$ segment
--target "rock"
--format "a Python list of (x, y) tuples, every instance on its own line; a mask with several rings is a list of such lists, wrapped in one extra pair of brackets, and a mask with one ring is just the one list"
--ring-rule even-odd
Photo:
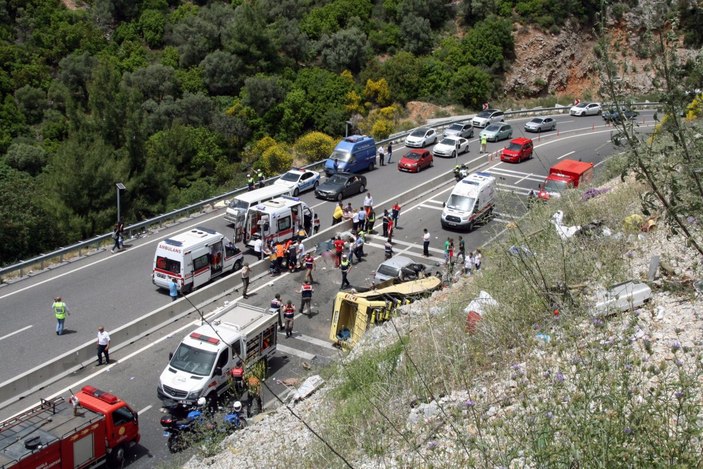
[(324, 384), (324, 380), (318, 375), (313, 375), (305, 380), (295, 393), (293, 396), (294, 403), (309, 396)]

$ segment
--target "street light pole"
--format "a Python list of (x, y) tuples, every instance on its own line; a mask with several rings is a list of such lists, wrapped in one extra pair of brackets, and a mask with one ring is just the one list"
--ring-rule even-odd
[(116, 183), (117, 206), (117, 223), (119, 223), (121, 219), (121, 212), (120, 197), (120, 193), (122, 190), (126, 190), (126, 188), (123, 183), (120, 182)]

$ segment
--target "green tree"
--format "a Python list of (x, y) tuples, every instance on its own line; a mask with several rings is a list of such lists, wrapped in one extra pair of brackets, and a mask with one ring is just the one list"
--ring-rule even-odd
[(367, 45), (367, 39), (365, 33), (360, 29), (356, 27), (351, 27), (349, 29), (338, 31), (330, 35), (324, 35), (319, 42), (317, 46), (322, 63), (329, 69), (339, 72), (348, 69), (354, 72), (358, 72), (361, 68), (365, 60)]
[(0, 231), (0, 258), (5, 265), (15, 262), (52, 249), (66, 242), (62, 224), (54, 217), (53, 213), (44, 209), (42, 205), (43, 193), (41, 185), (26, 173), (13, 169), (0, 161), (0, 216), (3, 221), (3, 227)]
[(241, 59), (237, 56), (221, 50), (218, 50), (207, 55), (201, 63), (203, 80), (209, 92), (214, 95), (227, 95), (232, 96), (237, 94), (243, 82), (241, 71), (243, 67)]
[(492, 85), (493, 81), (491, 76), (480, 68), (469, 65), (467, 65), (458, 69), (452, 78), (451, 83), (452, 96), (458, 102), (465, 106), (475, 108), (479, 107), (481, 103), (485, 102), (492, 92)]
[(421, 63), (411, 52), (402, 51), (390, 58), (382, 65), (380, 75), (386, 79), (389, 85), (392, 99), (402, 103), (414, 99), (418, 96), (422, 80), (421, 69)]
[(97, 59), (92, 56), (87, 52), (79, 52), (77, 51), (59, 61), (59, 69), (58, 78), (71, 92), (73, 97), (85, 105), (88, 100), (88, 83), (91, 77), (93, 70), (97, 64)]
[(148, 9), (141, 13), (139, 20), (139, 29), (145, 41), (149, 47), (154, 48), (161, 46), (163, 42), (166, 23), (166, 19), (163, 13), (160, 11), (152, 9)]
[(233, 19), (225, 33), (225, 49), (239, 57), (243, 63), (244, 75), (253, 75), (259, 72), (269, 72), (275, 68), (277, 57), (276, 50), (263, 22), (262, 17), (249, 2), (239, 5), (235, 10)]
[(15, 169), (29, 174), (33, 176), (39, 175), (47, 161), (48, 157), (47, 152), (41, 147), (26, 143), (14, 143), (9, 146), (6, 154), (4, 156), (4, 160), (7, 165)]
[(333, 151), (335, 144), (334, 139), (330, 136), (321, 132), (314, 131), (306, 134), (298, 138), (294, 144), (294, 149), (297, 156), (303, 158), (306, 162), (310, 163), (322, 160), (328, 157)]
[(25, 118), (25, 122), (30, 125), (38, 124), (42, 119), (44, 111), (47, 106), (46, 91), (26, 85), (23, 87), (18, 89), (15, 93), (15, 97), (19, 109), (23, 114)]

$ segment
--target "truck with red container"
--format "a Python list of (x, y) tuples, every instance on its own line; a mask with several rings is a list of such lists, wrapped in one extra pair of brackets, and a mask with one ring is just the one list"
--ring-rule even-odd
[(551, 197), (559, 197), (562, 191), (572, 188), (577, 188), (591, 182), (594, 174), (594, 167), (593, 163), (571, 160), (562, 160), (550, 168), (549, 173), (545, 181), (540, 187), (537, 197), (542, 200), (547, 200)]
[(127, 450), (140, 441), (138, 414), (129, 405), (113, 394), (102, 391), (92, 386), (84, 386), (81, 390), (71, 396), (67, 402), (62, 396), (47, 400), (42, 399), (39, 404), (0, 423), (0, 468), (26, 469), (45, 468), (69, 469), (92, 467), (107, 463), (108, 467), (122, 467)]

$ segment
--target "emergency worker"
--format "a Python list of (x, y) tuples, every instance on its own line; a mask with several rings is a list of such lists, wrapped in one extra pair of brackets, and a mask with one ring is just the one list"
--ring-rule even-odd
[(480, 141), (481, 145), (480, 153), (485, 153), (487, 149), (487, 142), (488, 140), (486, 135), (484, 134), (483, 133), (480, 137)]
[(247, 415), (250, 419), (252, 416), (252, 405), (255, 399), (258, 406), (258, 410), (260, 413), (263, 409), (263, 405), (261, 396), (262, 392), (261, 382), (258, 377), (252, 374), (247, 377)]
[(52, 311), (57, 321), (56, 330), (56, 335), (63, 335), (66, 316), (70, 314), (67, 306), (65, 302), (63, 302), (61, 296), (56, 296), (52, 305)]
[(312, 315), (311, 307), (311, 303), (313, 291), (314, 291), (312, 286), (308, 280), (306, 280), (302, 286), (300, 291), (301, 295), (301, 304), (300, 308), (301, 314), (304, 314), (305, 308), (307, 305), (308, 314)]
[(347, 278), (348, 273), (351, 269), (351, 263), (347, 257), (347, 255), (343, 255), (339, 266), (342, 276), (341, 286), (340, 289), (351, 287), (351, 285)]
[(293, 325), (295, 314), (295, 309), (293, 305), (291, 300), (288, 300), (286, 305), (283, 308), (283, 317), (285, 321), (286, 338), (292, 336)]
[(254, 178), (250, 175), (252, 174), (247, 174), (247, 187), (249, 191), (250, 191), (254, 190), (255, 186)]
[(243, 364), (241, 360), (238, 360), (234, 368), (230, 371), (230, 375), (232, 380), (232, 384), (233, 390), (237, 399), (241, 397), (245, 389), (244, 384), (244, 369)]

